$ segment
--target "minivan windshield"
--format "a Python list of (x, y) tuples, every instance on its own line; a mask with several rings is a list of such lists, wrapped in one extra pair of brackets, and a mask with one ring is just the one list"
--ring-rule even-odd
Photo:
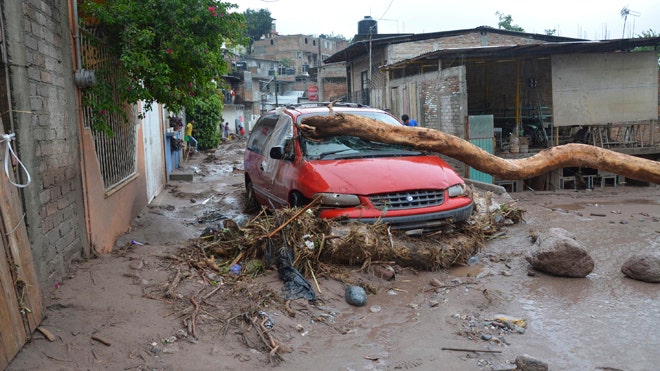
[[(309, 140), (301, 137), (301, 147), (304, 157), (308, 160), (322, 160), (343, 159), (362, 158), (385, 157), (417, 156), (422, 153), (404, 146), (364, 140), (357, 137), (344, 135), (327, 138), (320, 140)], [(371, 118), (392, 125), (401, 125), (396, 119), (389, 115), (381, 112), (365, 112), (343, 112)], [(313, 115), (304, 115), (300, 117), (298, 122), (304, 118)]]

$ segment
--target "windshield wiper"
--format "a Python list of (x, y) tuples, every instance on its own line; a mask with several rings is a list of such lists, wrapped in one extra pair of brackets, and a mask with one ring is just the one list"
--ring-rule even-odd
[(347, 151), (351, 151), (354, 149), (350, 148), (346, 148), (342, 149), (328, 152), (321, 153), (319, 156), (319, 159), (321, 159), (330, 155), (331, 155)]

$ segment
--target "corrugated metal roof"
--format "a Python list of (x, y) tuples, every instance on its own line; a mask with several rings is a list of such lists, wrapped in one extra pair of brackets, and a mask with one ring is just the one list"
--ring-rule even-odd
[(523, 45), (505, 46), (495, 46), (460, 48), (441, 49), (422, 54), (418, 56), (384, 66), (384, 68), (394, 68), (424, 60), (433, 60), (449, 58), (506, 58), (522, 56), (548, 56), (554, 54), (589, 53), (624, 51), (630, 51), (639, 47), (656, 47), (660, 46), (660, 37), (646, 38), (623, 39), (596, 41), (578, 41)]
[(369, 48), (369, 42), (372, 48), (384, 45), (419, 41), (463, 35), (478, 32), (496, 33), (506, 35), (524, 37), (545, 42), (554, 42), (585, 41), (582, 39), (571, 38), (556, 36), (512, 31), (494, 28), (486, 26), (482, 26), (474, 28), (419, 34), (392, 34), (356, 35), (348, 47), (336, 53), (324, 60), (324, 63), (343, 62), (367, 53)]

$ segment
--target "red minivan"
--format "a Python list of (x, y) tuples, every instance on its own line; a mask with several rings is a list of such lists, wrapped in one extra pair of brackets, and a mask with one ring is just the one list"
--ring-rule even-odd
[[(357, 137), (347, 135), (328, 138), (320, 141), (308, 139), (298, 134), (295, 124), (306, 117), (329, 114), (329, 107), (318, 104), (302, 104), (275, 109), (262, 115), (255, 124), (248, 139), (244, 158), (245, 180), (248, 206), (260, 205), (270, 208), (302, 206), (319, 197), (321, 218), (346, 218), (369, 223), (381, 221), (395, 228), (407, 230), (418, 229), (431, 230), (451, 220), (456, 222), (468, 219), (473, 212), (473, 201), (463, 179), (440, 157), (402, 146), (363, 140)], [(392, 125), (402, 125), (393, 115), (381, 110), (347, 103), (333, 105), (333, 111), (368, 117)]]

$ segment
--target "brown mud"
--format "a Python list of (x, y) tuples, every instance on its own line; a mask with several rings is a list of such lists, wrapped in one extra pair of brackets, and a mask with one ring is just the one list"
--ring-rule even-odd
[[(70, 275), (55, 287), (43, 287), (47, 317), (41, 325), (56, 336), (51, 342), (37, 331), (7, 370), (245, 370), (249, 369), (336, 370), (513, 370), (515, 356), (527, 354), (548, 363), (551, 370), (653, 370), (660, 362), (660, 286), (628, 279), (619, 270), (624, 261), (637, 251), (660, 248), (660, 188), (623, 186), (559, 192), (524, 192), (501, 196), (495, 200), (525, 209), (525, 223), (508, 226), (499, 237), (488, 241), (470, 264), (432, 272), (398, 268), (394, 280), (384, 280), (357, 267), (339, 266), (310, 280), (320, 301), (315, 307), (303, 299), (287, 301), (281, 297), (282, 282), (274, 269), (255, 276), (225, 274), (220, 260), (220, 272), (190, 266), (188, 258), (200, 253), (195, 244), (204, 229), (214, 224), (199, 222), (221, 216), (243, 224), (253, 216), (243, 213), (242, 141), (223, 143), (217, 151), (197, 154), (181, 169), (195, 174), (193, 182), (172, 181), (135, 221), (132, 229), (119, 238), (112, 253), (72, 265)], [(586, 248), (596, 263), (594, 271), (584, 279), (559, 278), (532, 271), (524, 257), (531, 248), (530, 235), (551, 227), (567, 228)], [(366, 306), (356, 307), (345, 303), (344, 282), (359, 282), (370, 290)], [(504, 328), (498, 318), (522, 325), (514, 328)]]

